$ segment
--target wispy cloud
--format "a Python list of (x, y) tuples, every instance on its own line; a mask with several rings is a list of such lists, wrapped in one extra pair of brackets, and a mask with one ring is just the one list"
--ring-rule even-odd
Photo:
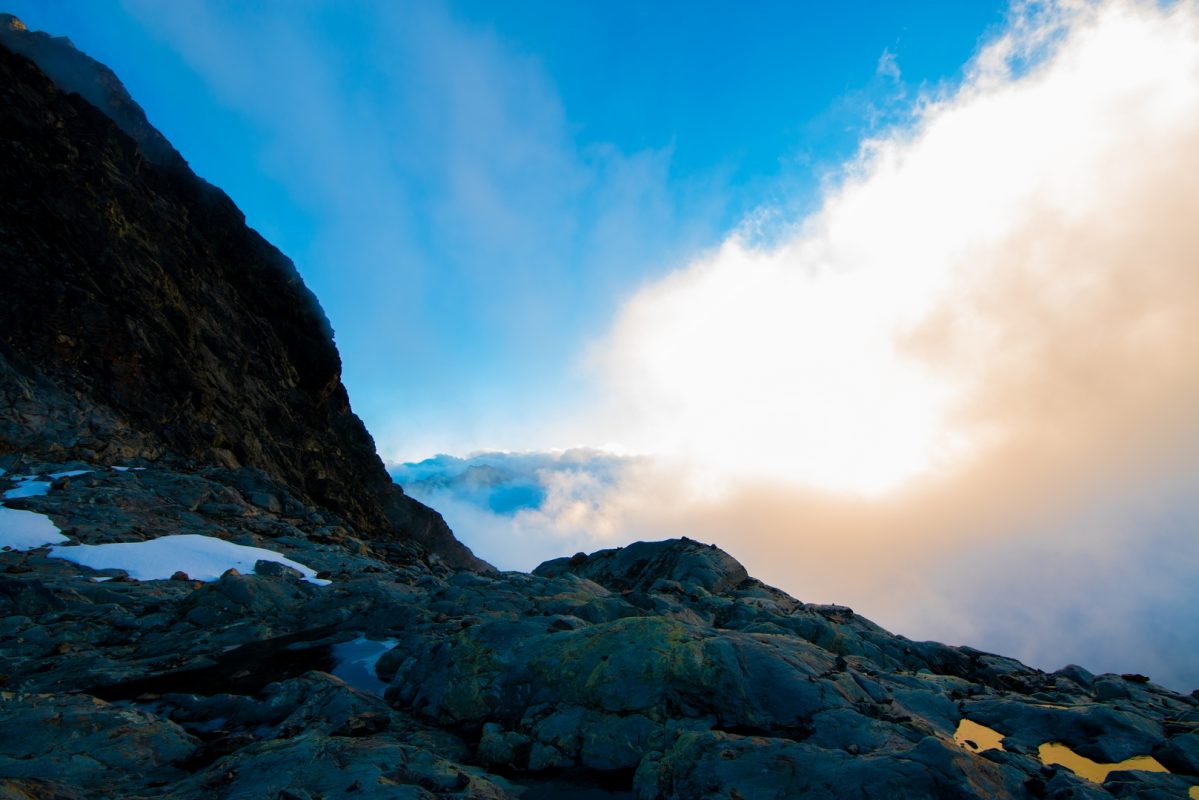
[[(307, 3), (302, 14), (284, 5), (125, 1), (130, 13), (182, 55), (221, 103), (256, 130), (263, 175), (285, 187), (295, 204), (309, 212), (311, 231), (280, 243), (293, 257), (335, 325), (356, 410), (368, 421), (384, 453), (411, 456), (449, 447), (475, 447), (493, 431), (498, 445), (514, 446), (529, 437), (528, 406), (541, 403), (547, 411), (577, 388), (568, 364), (586, 329), (598, 327), (639, 275), (664, 272), (699, 242), (711, 241), (722, 193), (684, 191), (670, 171), (670, 148), (644, 148), (631, 153), (607, 144), (579, 145), (566, 110), (542, 65), (480, 23), (460, 19), (448, 3)], [(403, 396), (403, 419), (393, 408)]]
[(876, 76), (898, 81), (902, 78), (902, 73), (895, 53), (888, 49), (884, 49), (879, 58), (876, 68)]

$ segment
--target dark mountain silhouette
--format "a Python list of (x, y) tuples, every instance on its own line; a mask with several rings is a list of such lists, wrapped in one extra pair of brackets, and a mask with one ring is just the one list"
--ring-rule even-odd
[(228, 196), (195, 177), (109, 70), (75, 49), (68, 40), (26, 31), (14, 17), (0, 19), (4, 52), (4, 114), (0, 121), (4, 199), (0, 214), (0, 259), (5, 270), (0, 312), (5, 322), (0, 337), (0, 451), (107, 462), (133, 458), (259, 468), (296, 492), (338, 513), (376, 539), (413, 539), (452, 565), (488, 568), (455, 540), (440, 515), (403, 494), (386, 473), (367, 431), (350, 407), (328, 321), (290, 261), (251, 229)]

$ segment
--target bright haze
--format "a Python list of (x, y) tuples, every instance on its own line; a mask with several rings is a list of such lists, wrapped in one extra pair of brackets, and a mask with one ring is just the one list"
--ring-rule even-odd
[(1199, 3), (1064, 0), (1044, 3), (847, 3), (816, 11), (807, 4), (324, 4), (19, 4), (13, 10), (31, 26), (62, 34), (113, 68), (199, 173), (229, 191), (255, 226), (293, 257), (335, 326), (352, 398), (402, 485), (443, 512), (460, 538), (501, 568), (528, 569), (547, 557), (681, 534), (720, 544), (760, 577), (807, 601), (843, 603), (901, 634), (1004, 652), (1050, 670), (1075, 661), (1095, 670), (1144, 673), (1178, 690), (1199, 687), (1199, 50)]

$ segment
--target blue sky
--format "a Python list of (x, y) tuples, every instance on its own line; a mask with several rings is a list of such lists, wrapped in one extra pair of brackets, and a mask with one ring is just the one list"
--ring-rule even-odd
[(30, 27), (65, 35), (112, 68), (197, 172), (230, 193), (254, 226), (292, 258), (333, 322), (352, 400), (402, 484), (443, 512), (460, 538), (500, 567), (528, 569), (547, 557), (679, 534), (720, 544), (758, 576), (807, 601), (845, 603), (902, 634), (1005, 652), (1047, 669), (1073, 661), (1097, 670), (1145, 672), (1178, 689), (1199, 685), (1199, 538), (1199, 360), (1199, 183), (1199, 0), (813, 3), (423, 3), (39, 2), (9, 5)]
[(590, 391), (577, 368), (578, 355), (608, 324), (623, 297), (722, 240), (753, 208), (814, 206), (822, 177), (855, 151), (861, 138), (891, 120), (921, 85), (956, 79), (983, 36), (1003, 20), (1003, 4), (989, 2), (716, 3), (334, 3), (60, 2), (41, 0), (10, 5), (30, 27), (69, 36), (79, 47), (110, 66), (199, 174), (228, 191), (258, 229), (294, 259), (334, 324), (353, 401), (388, 457), (407, 458), (485, 447), (543, 447), (604, 442), (558, 441), (530, 424)]

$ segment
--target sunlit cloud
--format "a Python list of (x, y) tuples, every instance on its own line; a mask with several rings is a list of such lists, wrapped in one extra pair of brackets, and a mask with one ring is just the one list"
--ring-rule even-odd
[(549, 504), (496, 525), (493, 514), (452, 525), (486, 557), (509, 536), (533, 536), (552, 557), (553, 530), (571, 530), (570, 547), (684, 534), (719, 542), (760, 576), (807, 600), (845, 602), (905, 634), (1005, 650), (1052, 669), (1072, 659), (1107, 669), (1160, 668), (1157, 677), (1180, 686), (1199, 681), (1198, 634), (1188, 623), (1199, 600), (1196, 485), (1199, 443), (1199, 182), (1199, 6), (1116, 1), (1017, 5), (1006, 30), (980, 50), (960, 85), (921, 97), (908, 122), (866, 143), (814, 215), (790, 220), (766, 208), (715, 250), (633, 294), (585, 358), (599, 386), (595, 408), (574, 417), (575, 441), (613, 441), (644, 457), (609, 481), (575, 488), (590, 499), (588, 514), (557, 513)]
[[(687, 268), (644, 288), (630, 300), (592, 356), (613, 402), (608, 437), (648, 453), (675, 455), (734, 478), (761, 478), (874, 495), (938, 471), (955, 469), (1024, 435), (1084, 436), (1079, 425), (1109, 424), (1153, 408), (1178, 407), (1178, 382), (1195, 379), (1185, 355), (1195, 338), (1195, 172), (1199, 128), (1196, 33), (1193, 8), (1118, 3), (1057, 8), (1032, 29), (1025, 18), (980, 54), (966, 83), (948, 96), (928, 98), (913, 123), (867, 144), (820, 212), (802, 222), (780, 243), (758, 248), (740, 234)], [(1017, 73), (1011, 60), (1043, 39), (1048, 29), (1058, 33), (1054, 51)]]

